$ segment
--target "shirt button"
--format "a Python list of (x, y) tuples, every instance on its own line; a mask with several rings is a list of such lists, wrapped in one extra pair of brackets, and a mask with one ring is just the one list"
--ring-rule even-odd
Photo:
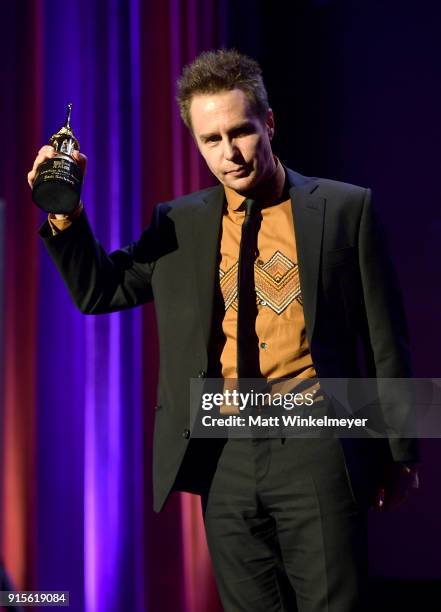
[(186, 429), (184, 429), (182, 433), (182, 437), (186, 439), (189, 439), (190, 435), (190, 431), (187, 427)]
[(266, 342), (262, 342), (260, 345), (260, 346), (262, 349), (266, 349), (267, 348), (267, 344)]
[(266, 306), (267, 304), (268, 303), (264, 300), (261, 300), (260, 304), (263, 306)]

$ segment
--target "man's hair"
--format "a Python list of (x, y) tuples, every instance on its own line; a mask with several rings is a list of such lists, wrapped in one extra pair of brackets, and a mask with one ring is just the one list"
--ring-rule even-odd
[(193, 62), (184, 67), (181, 78), (177, 82), (177, 100), (181, 116), (186, 126), (192, 130), (190, 108), (193, 96), (200, 94), (212, 94), (232, 90), (236, 88), (242, 90), (246, 96), (255, 114), (264, 120), (269, 107), (267, 93), (263, 82), (261, 68), (256, 61), (234, 49), (220, 49), (220, 50), (202, 52)]

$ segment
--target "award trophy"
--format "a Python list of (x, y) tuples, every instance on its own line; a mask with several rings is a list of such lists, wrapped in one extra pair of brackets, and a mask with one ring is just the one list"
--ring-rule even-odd
[(43, 162), (38, 168), (32, 191), (32, 199), (41, 209), (49, 213), (64, 214), (71, 213), (79, 204), (83, 177), (81, 169), (71, 155), (74, 150), (79, 150), (79, 144), (70, 127), (72, 104), (68, 104), (65, 125), (49, 139), (49, 144), (54, 147), (57, 152), (54, 157)]

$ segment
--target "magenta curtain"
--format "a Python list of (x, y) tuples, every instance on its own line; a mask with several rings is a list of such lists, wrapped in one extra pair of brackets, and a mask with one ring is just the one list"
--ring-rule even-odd
[(13, 4), (3, 14), (1, 28), (3, 65), (0, 74), (1, 138), (0, 198), (5, 200), (6, 271), (4, 282), (4, 385), (0, 415), (0, 558), (18, 588), (70, 590), (71, 610), (93, 612), (129, 610), (220, 610), (204, 538), (198, 500), (176, 493), (161, 516), (151, 511), (151, 437), (158, 356), (152, 307), (99, 317), (86, 317), (77, 312), (38, 239), (37, 228), (45, 217), (32, 205), (25, 178), (37, 150), (62, 123), (67, 102), (74, 102), (72, 125), (89, 160), (83, 195), (86, 208), (99, 240), (110, 250), (136, 238), (149, 218), (152, 207), (157, 202), (207, 185), (210, 180), (178, 115), (174, 100), (176, 79), (184, 65), (200, 51), (221, 45), (224, 33), (223, 3), (218, 0), (199, 1), (83, 0), (63, 4), (54, 0), (28, 0)]

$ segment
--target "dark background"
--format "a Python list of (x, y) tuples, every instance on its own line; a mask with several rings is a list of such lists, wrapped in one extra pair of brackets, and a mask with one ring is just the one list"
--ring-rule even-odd
[[(414, 372), (416, 377), (440, 377), (441, 313), (441, 201), (439, 184), (441, 127), (440, 117), (441, 101), (441, 9), (438, 2), (423, 2), (361, 0), (353, 2), (338, 0), (281, 3), (261, 1), (230, 3), (228, 22), (228, 43), (260, 60), (276, 119), (275, 152), (286, 164), (307, 175), (321, 176), (371, 187), (389, 240), (390, 252), (400, 279), (410, 326)], [(389, 586), (380, 582), (381, 598), (386, 606), (389, 600), (408, 609), (435, 610), (439, 603), (441, 570), (441, 476), (439, 440), (422, 440), (421, 489), (407, 504), (390, 515), (371, 514), (371, 572), (373, 577), (389, 578)], [(419, 581), (435, 581), (422, 587), (425, 603), (413, 593)]]

